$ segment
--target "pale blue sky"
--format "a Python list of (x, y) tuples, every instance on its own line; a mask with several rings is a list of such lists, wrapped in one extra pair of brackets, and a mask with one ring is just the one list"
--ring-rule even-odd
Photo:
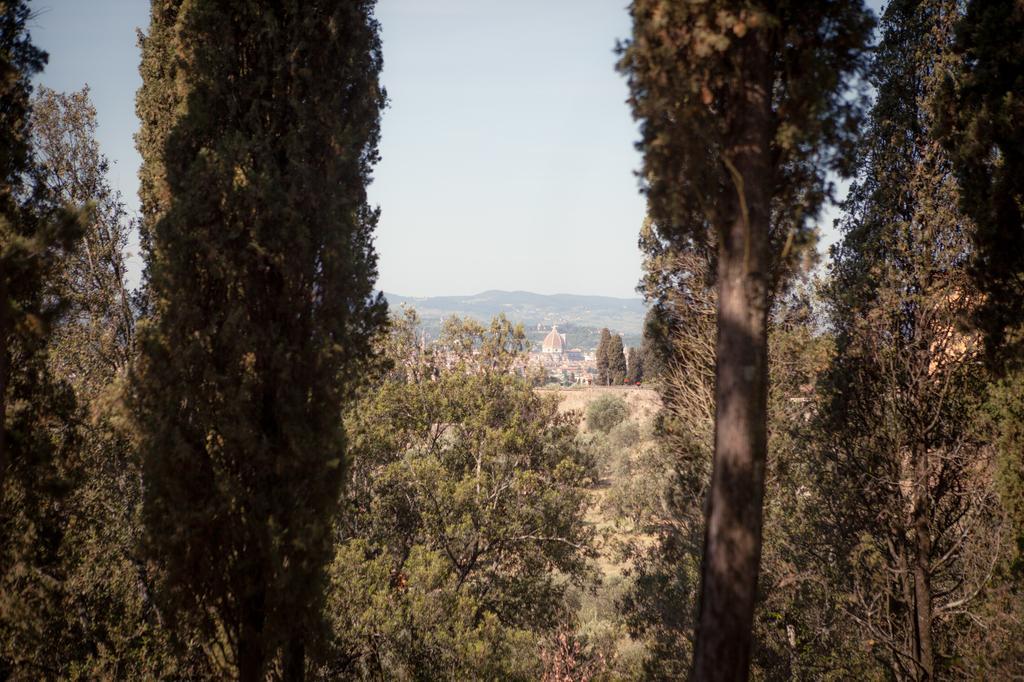
[[(370, 194), (383, 211), (376, 242), (380, 260), (380, 289), (407, 295), (469, 294), (488, 289), (523, 289), (536, 292), (634, 296), (642, 259), (635, 243), (645, 207), (633, 173), (641, 161), (632, 144), (639, 135), (625, 103), (628, 88), (614, 69), (616, 40), (629, 34), (628, 0), (380, 0), (377, 14), (381, 23), (385, 64), (383, 81), (392, 103), (383, 116), (381, 155)], [(136, 29), (149, 23), (147, 0), (34, 0), (33, 40), (50, 54), (50, 63), (38, 82), (65, 92), (89, 83), (98, 113), (100, 145), (114, 163), (110, 178), (133, 210), (137, 205), (134, 97), (139, 84)]]

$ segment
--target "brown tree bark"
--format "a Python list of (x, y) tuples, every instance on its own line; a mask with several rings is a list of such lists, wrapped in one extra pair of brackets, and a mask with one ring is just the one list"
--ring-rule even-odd
[(770, 150), (772, 120), (770, 54), (761, 31), (754, 34), (741, 49), (741, 71), (728, 113), (731, 143), (722, 151), (735, 191), (722, 212), (727, 219), (719, 229), (718, 298), (715, 439), (712, 479), (707, 505), (700, 605), (692, 676), (694, 680), (745, 680), (749, 673), (753, 618), (762, 542), (762, 505), (767, 444), (767, 359), (768, 255), (772, 177)]
[(237, 667), (239, 682), (263, 682), (266, 652), (264, 643), (265, 603), (263, 592), (258, 590), (256, 594), (248, 596), (244, 601), (242, 607), (242, 619), (239, 630)]
[(915, 658), (918, 665), (915, 678), (923, 682), (934, 679), (934, 655), (932, 637), (932, 599), (930, 565), (932, 541), (931, 532), (929, 496), (929, 461), (927, 448), (923, 447), (916, 453), (913, 513), (913, 532), (915, 551), (913, 570), (914, 580), (914, 610)]
[[(10, 464), (6, 441), (6, 392), (8, 388), (9, 368), (9, 330), (5, 311), (0, 310), (0, 340), (3, 344), (0, 348), (0, 489), (2, 489), (5, 482), (8, 469)], [(5, 304), (7, 293), (4, 289), (0, 294), (0, 307)]]
[(305, 679), (305, 647), (304, 642), (301, 636), (297, 635), (286, 644), (282, 679), (286, 682), (303, 682)]

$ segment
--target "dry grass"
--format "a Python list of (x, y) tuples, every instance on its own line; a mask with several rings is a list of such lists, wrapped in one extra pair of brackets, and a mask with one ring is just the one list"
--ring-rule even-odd
[(576, 411), (585, 416), (586, 406), (601, 395), (610, 394), (623, 398), (630, 410), (630, 417), (643, 425), (651, 419), (661, 406), (660, 397), (656, 391), (650, 388), (632, 387), (610, 387), (591, 386), (587, 387), (559, 388), (538, 388), (538, 392), (557, 395), (560, 400), (560, 412)]

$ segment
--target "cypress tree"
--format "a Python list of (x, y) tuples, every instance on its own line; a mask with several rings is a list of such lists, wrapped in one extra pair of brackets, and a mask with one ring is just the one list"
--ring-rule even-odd
[(643, 366), (642, 355), (637, 347), (629, 347), (627, 354), (627, 379), (630, 384), (636, 384), (642, 381), (643, 377)]
[(976, 223), (971, 275), (985, 297), (972, 313), (974, 325), (985, 334), (989, 365), (1005, 376), (992, 392), (992, 408), (997, 415), (1003, 502), (1012, 519), (1016, 519), (1018, 579), (1024, 579), (1024, 430), (1024, 5), (1018, 0), (971, 0), (957, 29), (956, 49), (964, 56), (956, 71), (948, 76), (937, 102), (939, 138), (949, 150), (960, 186), (961, 210)]
[(715, 1), (694, 3), (665, 0), (633, 0), (633, 37), (622, 49), (620, 68), (628, 77), (634, 116), (641, 121), (644, 187), (657, 235), (676, 249), (714, 247), (718, 295), (714, 464), (708, 502), (699, 621), (693, 673), (696, 679), (745, 679), (749, 669), (752, 624), (761, 549), (762, 507), (767, 440), (767, 320), (772, 293), (792, 268), (794, 253), (813, 236), (807, 225), (829, 193), (824, 170), (849, 171), (845, 159), (853, 141), (861, 100), (849, 96), (848, 84), (862, 69), (872, 19), (860, 0), (815, 3)]
[(378, 81), (382, 60), (372, 0), (259, 3), (153, 0), (149, 34), (143, 39), (142, 84), (137, 103), (142, 126), (137, 142), (143, 159), (141, 193), (151, 319), (139, 327), (140, 356), (127, 397), (146, 480), (143, 508), (148, 554), (162, 572), (159, 601), (183, 644), (196, 631), (212, 659), (223, 662), (242, 680), (259, 680), (275, 668), (287, 679), (300, 679), (320, 631), (324, 576), (345, 462), (345, 439), (340, 416), (385, 313), (384, 301), (372, 292), (377, 270), (371, 240), (378, 213), (367, 204), (366, 190), (377, 155), (380, 111), (386, 100)]
[(971, 273), (986, 299), (975, 311), (974, 320), (986, 334), (991, 359), (1017, 365), (1024, 350), (1024, 248), (1024, 6), (1017, 0), (971, 0), (957, 28), (956, 50), (963, 58), (955, 71), (947, 73), (942, 91), (933, 104), (939, 113), (936, 132), (950, 153), (961, 190), (961, 208), (977, 225), (974, 236), (975, 250)]
[(628, 371), (623, 342), (621, 335), (618, 334), (611, 336), (606, 350), (606, 354), (608, 366), (608, 383), (611, 385), (622, 385)]
[(595, 358), (597, 370), (597, 381), (598, 385), (608, 385), (609, 381), (609, 348), (611, 341), (611, 334), (607, 328), (603, 328), (600, 333), (599, 343), (595, 354)]
[(58, 620), (61, 579), (59, 558), (64, 522), (61, 502), (72, 484), (68, 463), (74, 452), (73, 397), (69, 388), (52, 377), (46, 363), (46, 345), (52, 325), (61, 312), (61, 301), (53, 286), (58, 264), (73, 247), (81, 231), (80, 217), (60, 207), (48, 195), (33, 160), (30, 137), (31, 78), (43, 68), (47, 55), (32, 45), (27, 29), (30, 13), (26, 2), (18, 1), (0, 3), (0, 539), (0, 678), (14, 677), (35, 678), (56, 674), (41, 664), (52, 644), (50, 626)]
[(655, 303), (645, 316), (642, 340), (639, 353), (641, 358), (640, 363), (643, 368), (645, 380), (649, 381), (661, 379), (667, 370), (664, 359), (669, 356), (664, 347), (669, 343), (667, 325), (663, 322), (662, 307), (659, 303)]
[(984, 333), (990, 366), (1002, 375), (998, 386), (992, 387), (991, 408), (997, 416), (1002, 501), (1017, 525), (1017, 580), (1024, 580), (1024, 442), (1024, 5), (1015, 0), (971, 0), (956, 33), (956, 50), (964, 55), (935, 101), (939, 120), (939, 135), (950, 154), (961, 190), (961, 208), (976, 224), (971, 275), (984, 297), (972, 315), (976, 327)]

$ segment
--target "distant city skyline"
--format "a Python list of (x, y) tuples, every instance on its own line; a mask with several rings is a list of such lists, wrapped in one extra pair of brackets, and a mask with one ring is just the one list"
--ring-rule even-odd
[[(624, 0), (430, 0), (380, 0), (377, 13), (381, 24), (385, 68), (382, 77), (391, 105), (383, 114), (381, 153), (369, 199), (383, 210), (376, 238), (380, 275), (376, 288), (409, 296), (467, 295), (491, 289), (635, 297), (642, 259), (636, 242), (645, 207), (635, 175), (642, 159), (634, 146), (639, 134), (626, 103), (626, 81), (615, 72), (615, 43), (629, 35), (630, 23)], [(132, 138), (139, 125), (134, 113), (134, 95), (140, 84), (136, 31), (148, 26), (148, 3), (140, 0), (53, 0), (33, 4), (32, 40), (50, 54), (50, 63), (36, 82), (60, 91), (77, 90), (88, 82), (98, 115), (101, 150), (112, 160), (111, 179), (132, 212), (136, 212), (139, 157)], [(135, 256), (131, 268), (136, 277), (142, 263)]]

